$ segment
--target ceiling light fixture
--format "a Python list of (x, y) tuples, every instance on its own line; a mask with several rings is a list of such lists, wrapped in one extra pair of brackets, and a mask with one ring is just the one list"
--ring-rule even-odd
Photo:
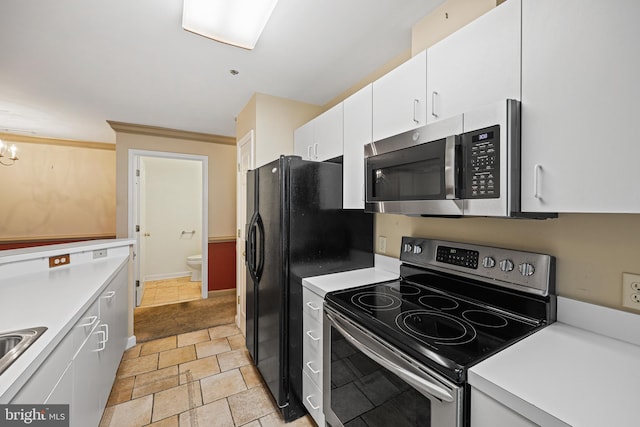
[[(16, 154), (17, 150), (16, 146), (13, 143), (10, 147), (1, 140), (0, 141), (0, 164), (5, 166), (9, 166), (13, 165), (18, 159)], [(6, 158), (9, 161), (2, 161)]]
[(278, 0), (184, 0), (183, 7), (183, 16), (182, 27), (186, 30), (231, 45), (247, 49), (253, 49), (276, 5)]

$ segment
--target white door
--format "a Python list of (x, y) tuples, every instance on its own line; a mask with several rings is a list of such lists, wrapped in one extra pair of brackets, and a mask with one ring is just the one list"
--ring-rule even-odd
[(134, 160), (135, 171), (133, 175), (135, 176), (135, 195), (133, 203), (134, 219), (136, 226), (135, 238), (136, 240), (136, 249), (134, 261), (135, 294), (136, 306), (140, 306), (144, 292), (144, 268), (142, 261), (142, 255), (145, 250), (144, 244), (145, 240), (142, 233), (139, 231), (142, 224), (142, 221), (145, 216), (144, 208), (145, 204), (144, 198), (145, 192), (143, 188), (144, 182), (140, 165), (140, 157), (136, 157)]
[(238, 152), (237, 156), (238, 160), (237, 193), (237, 234), (236, 256), (237, 264), (236, 268), (237, 284), (237, 309), (236, 322), (243, 335), (246, 335), (246, 309), (245, 298), (246, 280), (245, 257), (245, 233), (246, 211), (246, 189), (247, 185), (246, 178), (248, 170), (254, 168), (254, 131), (252, 130), (240, 140), (238, 144)]

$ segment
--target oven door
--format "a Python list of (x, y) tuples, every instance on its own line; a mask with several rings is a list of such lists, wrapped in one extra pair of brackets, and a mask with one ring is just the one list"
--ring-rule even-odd
[(326, 423), (333, 427), (348, 425), (359, 426), (381, 426), (459, 427), (463, 425), (463, 387), (455, 384), (367, 331), (333, 310), (325, 306), (324, 318), (323, 379), (323, 403)]

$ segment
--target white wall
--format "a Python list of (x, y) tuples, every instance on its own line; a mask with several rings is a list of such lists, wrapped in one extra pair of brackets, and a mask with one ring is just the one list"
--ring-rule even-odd
[[(191, 271), (186, 263), (187, 256), (201, 254), (202, 230), (202, 165), (199, 161), (145, 157), (141, 159), (141, 176), (145, 196), (140, 198), (146, 205), (140, 209), (145, 214), (141, 220), (141, 234), (145, 240), (142, 271), (144, 280), (156, 280), (163, 277), (178, 276)], [(195, 234), (182, 234), (182, 231), (191, 231), (196, 230)], [(144, 233), (150, 233), (149, 237), (144, 237)]]

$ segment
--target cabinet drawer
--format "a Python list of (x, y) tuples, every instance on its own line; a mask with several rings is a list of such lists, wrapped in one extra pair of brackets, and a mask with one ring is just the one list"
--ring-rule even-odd
[(322, 323), (323, 297), (318, 295), (306, 288), (303, 288), (303, 311), (311, 317), (317, 322)]
[(306, 372), (303, 372), (303, 402), (309, 413), (317, 424), (319, 426), (324, 426), (325, 424), (324, 416), (322, 406), (323, 395), (321, 389), (317, 387), (309, 377)]

